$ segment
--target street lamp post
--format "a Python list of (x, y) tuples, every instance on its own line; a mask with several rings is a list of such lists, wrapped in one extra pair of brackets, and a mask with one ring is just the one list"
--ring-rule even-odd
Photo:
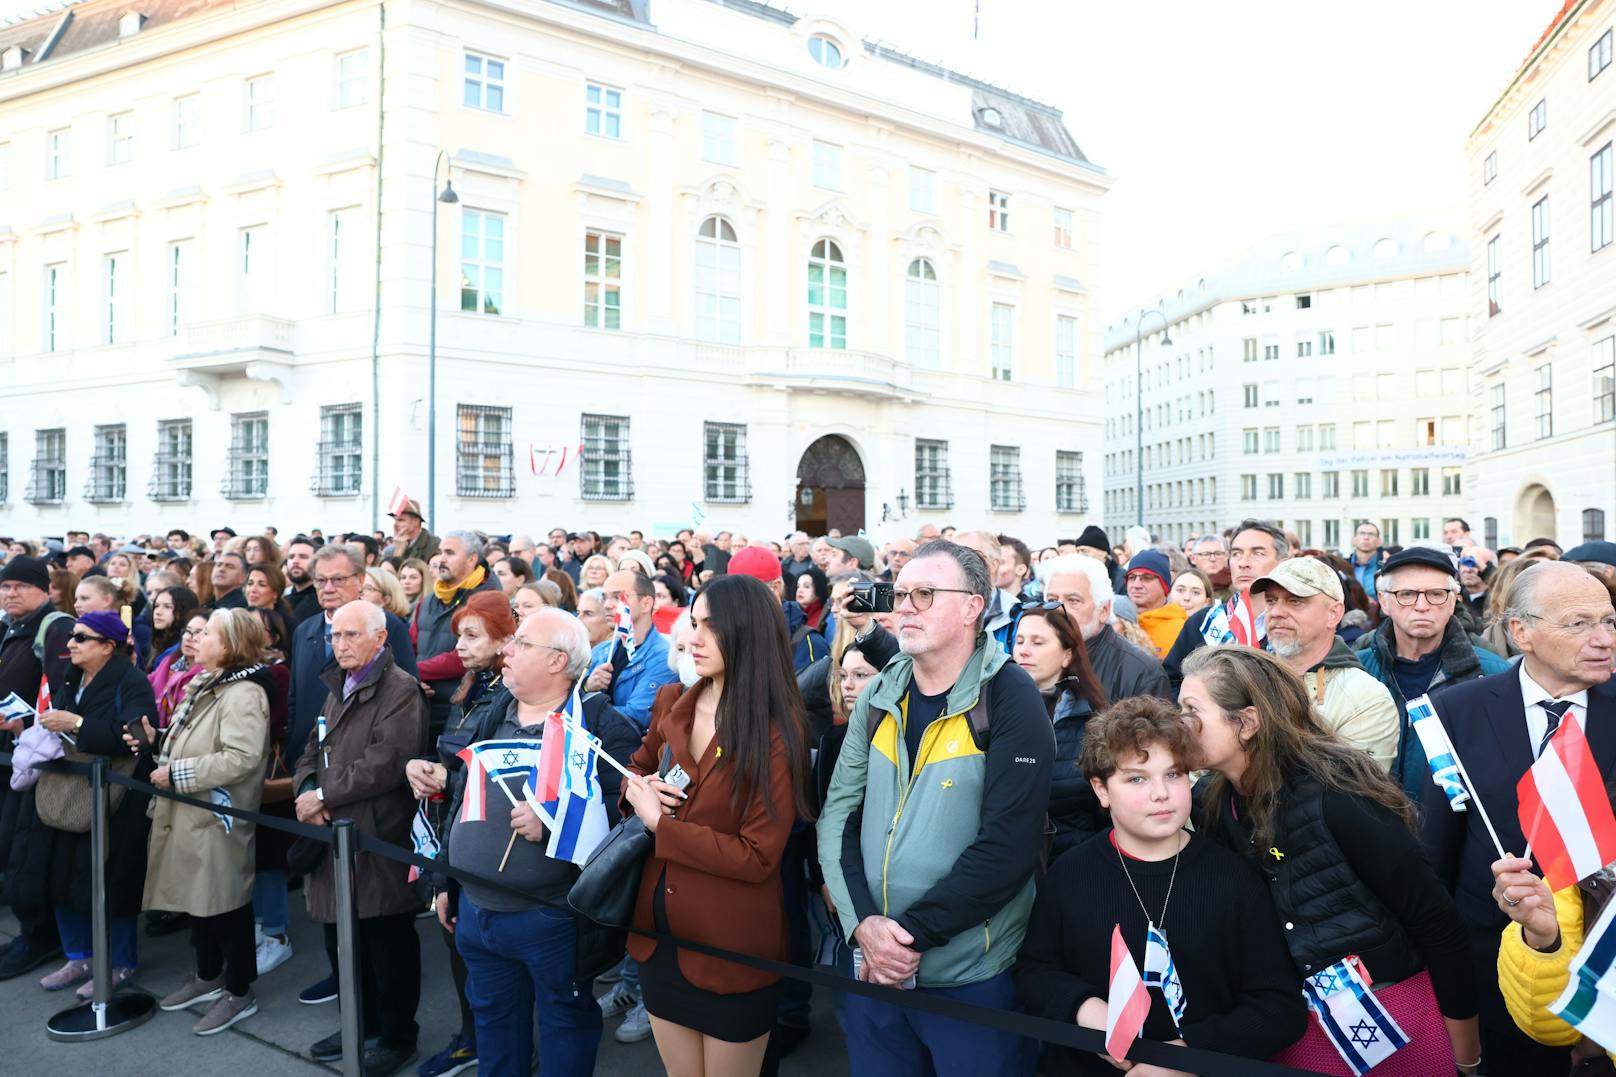
[(1136, 402), (1135, 430), (1136, 434), (1136, 485), (1135, 490), (1136, 524), (1143, 528), (1144, 520), (1142, 430), (1143, 407), (1142, 402), (1142, 336), (1144, 319), (1151, 313), (1162, 319), (1163, 327), (1161, 345), (1165, 347), (1172, 344), (1168, 328), (1168, 318), (1159, 308), (1140, 309), (1136, 324), (1136, 361), (1135, 380)]
[(436, 346), (438, 242), (438, 203), (455, 204), (459, 201), (446, 170), (443, 190), (439, 193), (437, 189), (439, 166), (448, 164), (448, 150), (442, 150), (435, 159), (433, 177), (434, 199), (432, 204), (431, 281), (429, 320), (428, 461), (427, 524), (429, 528), (435, 526), (436, 446)]

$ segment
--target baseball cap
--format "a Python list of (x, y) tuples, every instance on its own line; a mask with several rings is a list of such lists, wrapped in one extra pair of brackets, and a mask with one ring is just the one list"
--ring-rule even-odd
[(1283, 560), (1268, 574), (1254, 581), (1251, 587), (1252, 592), (1265, 591), (1268, 584), (1274, 584), (1299, 597), (1308, 597), (1319, 594), (1323, 594), (1338, 602), (1344, 601), (1344, 594), (1340, 580), (1334, 569), (1316, 558), (1303, 556)]
[(1443, 550), (1425, 546), (1410, 546), (1402, 549), (1387, 559), (1379, 568), (1376, 574), (1377, 579), (1389, 572), (1403, 567), (1414, 566), (1427, 567), (1441, 571), (1452, 577), (1457, 578), (1457, 569), (1453, 557)]
[(826, 539), (829, 545), (855, 558), (860, 568), (867, 570), (873, 568), (875, 557), (874, 547), (869, 540), (860, 535)]
[(783, 578), (781, 564), (768, 549), (760, 547), (748, 547), (732, 554), (728, 566), (728, 574), (750, 576), (765, 583)]

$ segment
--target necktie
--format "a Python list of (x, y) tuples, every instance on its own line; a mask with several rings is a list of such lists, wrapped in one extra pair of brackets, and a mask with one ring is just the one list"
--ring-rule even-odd
[(334, 653), (332, 643), (332, 625), (328, 620), (324, 625), (324, 657), (328, 663), (333, 657)]
[(1546, 730), (1538, 745), (1536, 754), (1540, 756), (1547, 746), (1567, 712), (1574, 704), (1570, 701), (1541, 700), (1538, 704), (1547, 714), (1548, 720)]

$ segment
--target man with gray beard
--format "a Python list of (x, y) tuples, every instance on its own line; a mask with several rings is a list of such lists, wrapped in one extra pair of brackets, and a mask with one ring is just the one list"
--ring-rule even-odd
[(1251, 593), (1267, 595), (1267, 649), (1304, 680), (1309, 696), (1326, 724), (1350, 743), (1367, 752), (1381, 766), (1389, 769), (1396, 755), (1401, 724), (1397, 707), (1386, 688), (1362, 668), (1356, 656), (1335, 634), (1345, 610), (1343, 585), (1335, 570), (1312, 556), (1282, 560), (1269, 574), (1252, 582)]

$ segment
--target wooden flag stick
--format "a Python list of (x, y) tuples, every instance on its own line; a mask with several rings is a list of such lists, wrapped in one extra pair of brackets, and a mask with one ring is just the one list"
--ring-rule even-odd
[(517, 831), (513, 828), (508, 843), (498, 867), (498, 872), (502, 873), (505, 867), (517, 836)]

